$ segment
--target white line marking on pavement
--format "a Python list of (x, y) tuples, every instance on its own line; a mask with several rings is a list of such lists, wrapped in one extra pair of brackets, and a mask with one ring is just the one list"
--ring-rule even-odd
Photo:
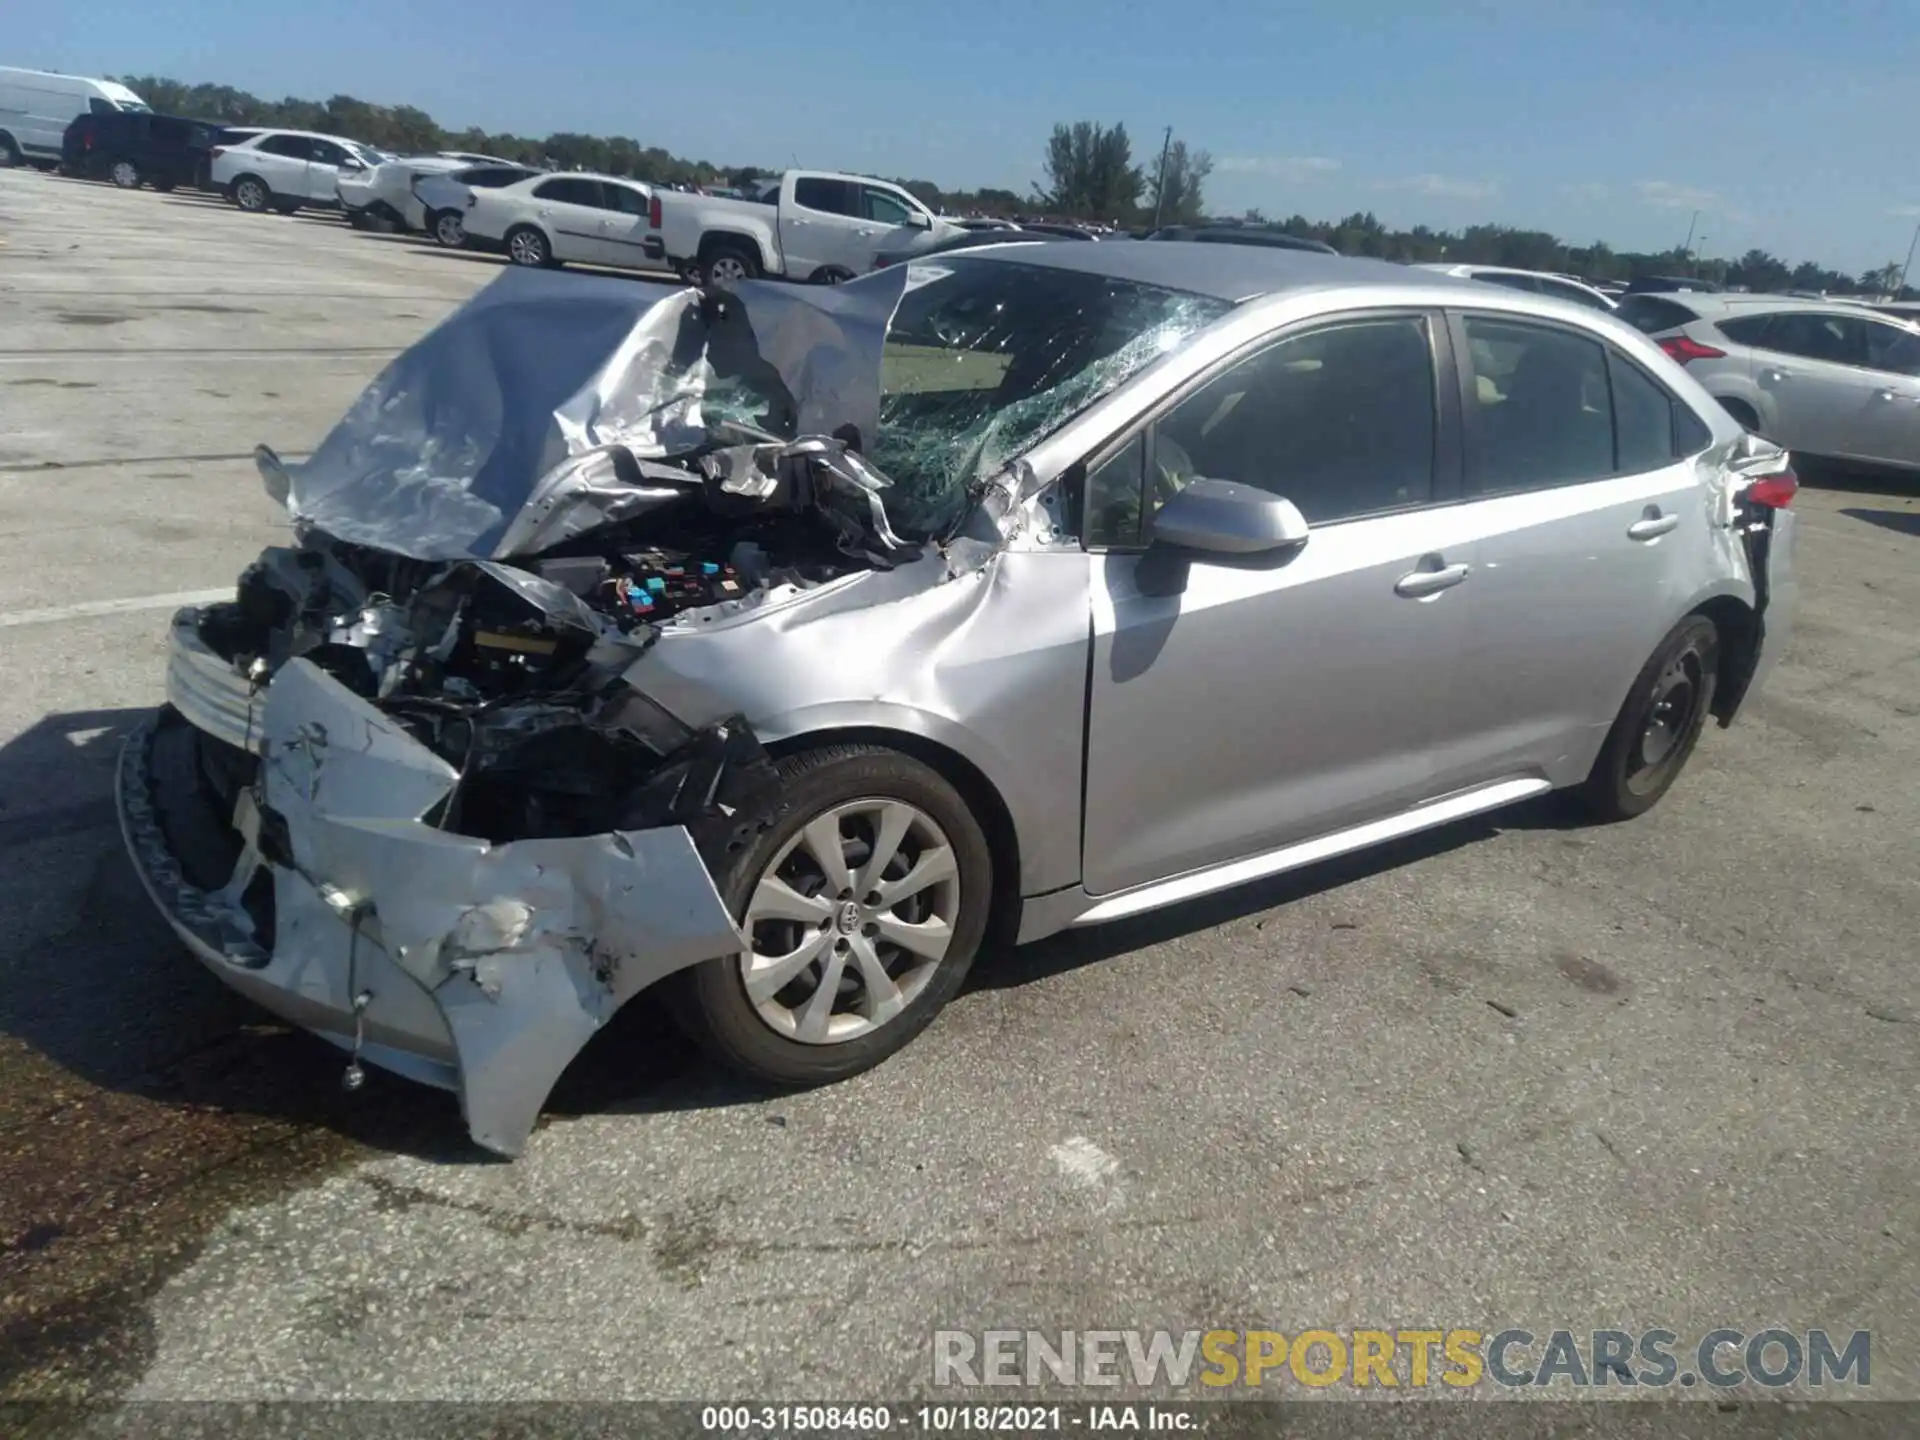
[(65, 621), (103, 615), (172, 608), (230, 600), (234, 593), (232, 585), (218, 589), (172, 593), (79, 603), (65, 606), (0, 613), (0, 628)]

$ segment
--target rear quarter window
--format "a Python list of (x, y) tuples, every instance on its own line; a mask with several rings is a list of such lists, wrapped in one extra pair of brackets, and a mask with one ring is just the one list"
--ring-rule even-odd
[(1764, 314), (1725, 319), (1718, 322), (1715, 328), (1730, 339), (1742, 344), (1756, 346), (1761, 344), (1772, 321), (1773, 316)]

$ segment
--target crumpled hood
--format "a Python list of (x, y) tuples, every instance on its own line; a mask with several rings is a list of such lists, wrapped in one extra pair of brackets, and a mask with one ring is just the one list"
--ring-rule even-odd
[[(729, 293), (661, 289), (645, 282), (511, 268), (383, 370), (307, 461), (288, 465), (262, 449), (261, 471), (300, 529), (426, 561), (506, 557), (634, 513), (630, 469), (614, 466), (614, 450), (641, 461), (683, 456), (728, 443), (873, 435), (880, 411), (882, 350), (887, 327), (908, 280), (904, 266), (855, 285), (811, 288), (752, 281)], [(578, 511), (557, 526), (555, 511)]]

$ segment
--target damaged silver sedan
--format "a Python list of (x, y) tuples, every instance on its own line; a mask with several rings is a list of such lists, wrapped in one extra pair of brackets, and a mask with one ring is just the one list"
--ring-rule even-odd
[(1747, 434), (1646, 339), (1599, 314), (1388, 265), (1280, 251), (1125, 242), (980, 251), (908, 264), (835, 289), (744, 284), (729, 294), (510, 272), (389, 366), (306, 463), (258, 462), (293, 519), (294, 543), (265, 551), (225, 602), (174, 617), (164, 708), (129, 742), (119, 775), (123, 829), (145, 885), (181, 937), (229, 984), (363, 1061), (456, 1091), (479, 1144), (518, 1154), (558, 1074), (620, 1005), (652, 986), (715, 1057), (765, 1082), (803, 1086), (857, 1074), (907, 1043), (956, 991), (981, 948), (1146, 911), (1564, 786), (1612, 820), (1642, 813), (1673, 783), (1710, 715), (1725, 724), (1783, 645), (1792, 607), (1792, 475), (1783, 452)]

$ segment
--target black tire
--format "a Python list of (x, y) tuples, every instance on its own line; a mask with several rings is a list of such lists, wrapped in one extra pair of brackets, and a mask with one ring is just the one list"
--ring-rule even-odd
[(744, 921), (749, 901), (768, 867), (809, 823), (837, 805), (867, 799), (905, 801), (940, 827), (954, 855), (959, 897), (949, 945), (924, 985), (896, 1015), (855, 1037), (832, 1043), (808, 1043), (777, 1033), (749, 997), (737, 955), (709, 961), (671, 977), (667, 988), (670, 1007), (686, 1033), (714, 1059), (758, 1082), (785, 1088), (805, 1088), (849, 1078), (882, 1062), (917, 1036), (961, 986), (985, 936), (991, 910), (993, 858), (981, 826), (960, 793), (934, 769), (909, 756), (873, 745), (840, 745), (799, 753), (778, 763), (789, 805), (781, 818), (735, 856), (718, 886), (735, 919)]
[(763, 272), (758, 254), (744, 242), (728, 239), (718, 239), (707, 242), (702, 248), (695, 283), (716, 285), (724, 288), (740, 280), (758, 279)]
[(229, 189), (229, 196), (239, 208), (250, 213), (265, 213), (273, 203), (273, 195), (265, 180), (253, 175), (241, 175), (234, 180)]
[(521, 225), (509, 229), (503, 239), (503, 244), (510, 262), (528, 268), (557, 268), (559, 263), (553, 256), (551, 242), (537, 226)]
[(1695, 747), (1712, 707), (1719, 666), (1719, 633), (1712, 619), (1695, 613), (1684, 618), (1661, 643), (1636, 678), (1587, 780), (1577, 793), (1588, 810), (1603, 823), (1631, 819), (1648, 812), (1675, 782)]
[(144, 178), (137, 163), (129, 158), (122, 157), (109, 163), (107, 170), (107, 178), (118, 188), (131, 190), (139, 188)]
[(0, 168), (12, 168), (20, 166), (24, 161), (24, 157), (12, 135), (6, 132), (0, 132)]
[(827, 285), (838, 285), (856, 278), (853, 272), (841, 266), (825, 266), (815, 272), (812, 278), (815, 283)]
[(1759, 421), (1757, 415), (1751, 406), (1745, 402), (1737, 399), (1720, 398), (1719, 403), (1727, 413), (1747, 430), (1754, 433), (1759, 433)]
[(453, 209), (443, 209), (428, 216), (427, 231), (441, 248), (462, 249), (466, 247), (467, 238), (464, 229), (464, 217), (461, 211)]
[(169, 707), (162, 710), (151, 752), (149, 779), (157, 820), (173, 855), (189, 883), (203, 890), (217, 889), (231, 878), (242, 849), (242, 841), (216, 806), (203, 781), (200, 750), (205, 741), (185, 719)]

